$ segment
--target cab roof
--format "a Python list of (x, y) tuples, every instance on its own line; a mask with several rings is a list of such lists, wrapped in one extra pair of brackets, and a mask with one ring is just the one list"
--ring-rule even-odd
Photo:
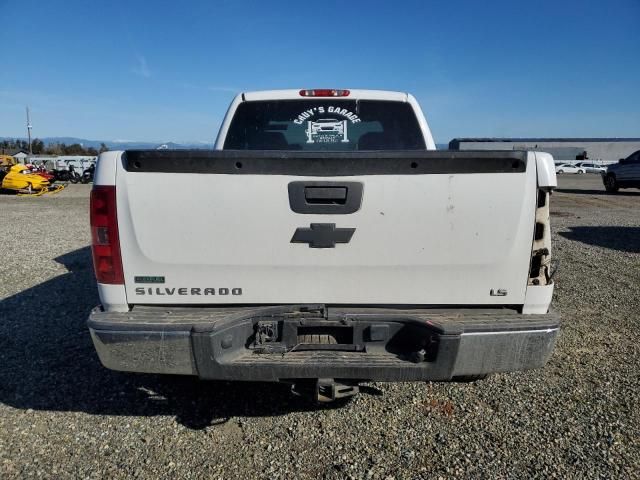
[(334, 100), (381, 100), (406, 102), (408, 99), (408, 94), (403, 92), (380, 90), (352, 89), (340, 89), (349, 91), (348, 96), (321, 96), (317, 97), (300, 95), (300, 91), (306, 89), (285, 89), (281, 90), (271, 90), (244, 92), (238, 95), (244, 101), (285, 100), (299, 99), (302, 100), (325, 100), (329, 99)]

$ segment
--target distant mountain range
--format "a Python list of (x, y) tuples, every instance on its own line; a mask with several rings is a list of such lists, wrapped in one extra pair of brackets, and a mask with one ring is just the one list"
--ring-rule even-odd
[[(205, 142), (186, 142), (182, 143), (169, 141), (167, 142), (148, 142), (115, 140), (92, 140), (74, 137), (44, 137), (39, 139), (43, 141), (46, 145), (63, 143), (67, 145), (76, 144), (80, 144), (86, 148), (94, 147), (98, 150), (103, 142), (110, 150), (141, 149), (154, 149), (165, 145), (169, 149), (211, 149), (213, 146), (213, 142), (209, 143)], [(8, 137), (0, 137), (0, 141), (5, 140), (13, 140), (17, 139), (26, 141), (26, 138)]]
[[(74, 137), (46, 137), (40, 138), (46, 145), (63, 143), (67, 145), (76, 144), (80, 144), (87, 149), (91, 147), (99, 149), (102, 142), (110, 149), (113, 150), (139, 149), (155, 149), (161, 147), (171, 149), (209, 149), (213, 148), (213, 142), (209, 143), (205, 142), (148, 142), (115, 140), (91, 140)], [(444, 150), (448, 149), (448, 144), (436, 144), (437, 150)], [(0, 141), (7, 140), (15, 140), (17, 137), (0, 137)], [(20, 140), (26, 140), (26, 138), (17, 138)]]

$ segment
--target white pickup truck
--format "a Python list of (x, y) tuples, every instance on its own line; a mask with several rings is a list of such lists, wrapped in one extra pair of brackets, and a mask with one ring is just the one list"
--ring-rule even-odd
[[(241, 93), (233, 100), (219, 131), (214, 150), (138, 150), (106, 152), (99, 156), (91, 199), (92, 250), (101, 304), (91, 312), (88, 325), (100, 359), (107, 368), (124, 371), (195, 375), (205, 379), (290, 382), (302, 390), (310, 387), (320, 401), (357, 393), (358, 382), (474, 379), (490, 373), (542, 367), (550, 356), (559, 328), (559, 316), (549, 309), (553, 288), (550, 251), (549, 193), (557, 186), (553, 158), (545, 153), (518, 151), (437, 151), (425, 118), (415, 98), (405, 93), (365, 90), (283, 90)], [(342, 128), (316, 128), (329, 122)]]

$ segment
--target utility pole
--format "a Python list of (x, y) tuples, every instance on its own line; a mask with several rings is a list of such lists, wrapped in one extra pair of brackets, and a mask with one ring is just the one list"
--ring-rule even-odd
[(30, 115), (29, 108), (28, 106), (26, 107), (27, 123), (28, 142), (29, 146), (29, 154), (31, 157), (32, 153), (32, 147), (31, 134), (32, 126), (30, 120)]

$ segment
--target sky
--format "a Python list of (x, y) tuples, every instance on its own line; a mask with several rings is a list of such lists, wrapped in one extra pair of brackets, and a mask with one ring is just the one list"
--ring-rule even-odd
[(640, 0), (420, 1), (240, 1), (64, 1), (0, 0), (0, 66), (0, 136), (25, 136), (25, 105), (31, 108), (34, 137), (69, 136), (100, 140), (164, 141), (213, 141), (231, 98), (239, 91), (285, 88), (371, 88), (412, 92), (421, 104), (438, 144), (460, 137), (640, 137)]

